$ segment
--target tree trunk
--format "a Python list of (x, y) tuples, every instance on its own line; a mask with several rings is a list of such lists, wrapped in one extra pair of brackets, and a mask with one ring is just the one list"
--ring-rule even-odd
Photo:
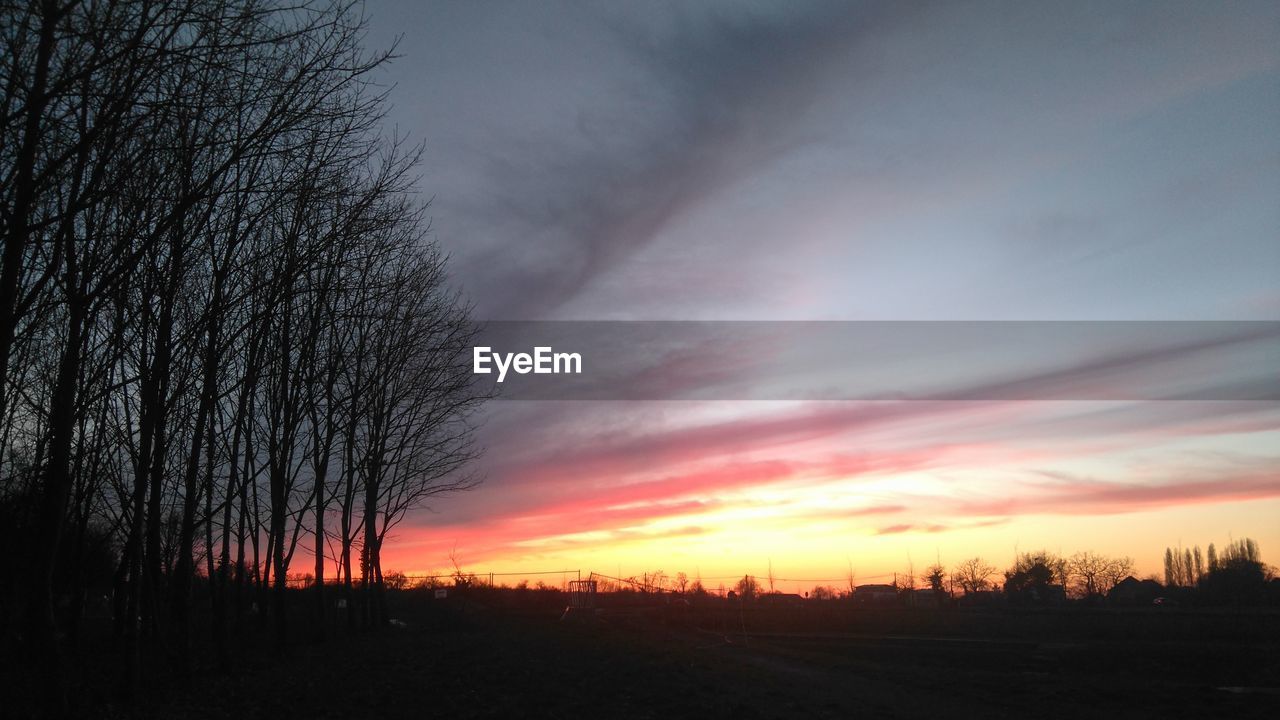
[(66, 512), (66, 505), (71, 483), (69, 463), (75, 424), (75, 405), (85, 310), (83, 300), (74, 290), (78, 280), (73, 261), (68, 257), (68, 291), (72, 294), (68, 303), (68, 335), (59, 364), (49, 421), (49, 455), (45, 470), (45, 482), (38, 515), (36, 542), (31, 549), (33, 571), (31, 577), (32, 596), (27, 608), (30, 649), (46, 683), (45, 694), (54, 712), (61, 713), (65, 709), (66, 699), (53, 599), (53, 583), (56, 558)]
[[(194, 544), (196, 503), (200, 491), (196, 483), (202, 446), (205, 441), (206, 424), (212, 414), (216, 391), (218, 364), (219, 322), (216, 317), (211, 317), (208, 324), (206, 349), (204, 354), (202, 388), (192, 438), (190, 453), (184, 477), (183, 509), (179, 545), (179, 558), (173, 581), (172, 607), (177, 645), (178, 672), (185, 676), (190, 672), (190, 629), (189, 612), (191, 588), (194, 572), (193, 548)], [(221, 301), (220, 281), (215, 281), (215, 288), (210, 312), (216, 314)]]
[(18, 323), (17, 310), (24, 255), (29, 242), (31, 212), (35, 199), (35, 166), (38, 149), (42, 141), (42, 120), (48, 100), (47, 90), (49, 70), (56, 41), (56, 25), (61, 14), (54, 0), (45, 0), (41, 3), (39, 36), (35, 64), (24, 120), (23, 138), (16, 155), (13, 179), (14, 201), (4, 239), (3, 264), (0, 268), (0, 418), (7, 415), (7, 383), (10, 357)]

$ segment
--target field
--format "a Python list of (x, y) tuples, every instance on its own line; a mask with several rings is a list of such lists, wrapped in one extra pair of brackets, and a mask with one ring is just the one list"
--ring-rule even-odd
[(1280, 703), (1280, 615), (1274, 611), (1119, 610), (1078, 608), (976, 611), (857, 607), (837, 601), (770, 608), (713, 599), (687, 606), (604, 596), (599, 613), (561, 621), (564, 599), (558, 592), (489, 591), (440, 601), (419, 590), (392, 593), (388, 602), (395, 624), (378, 632), (349, 632), (334, 626), (326, 643), (298, 641), (283, 658), (276, 655), (257, 632), (240, 637), (238, 658), (230, 672), (201, 669), (189, 682), (166, 678), (166, 667), (155, 667), (148, 700), (131, 710), (109, 700), (110, 656), (103, 655), (101, 676), (83, 678), (74, 709), (85, 716), (176, 718), (384, 717), (605, 718), (722, 717), (726, 718), (963, 717), (1268, 717)]

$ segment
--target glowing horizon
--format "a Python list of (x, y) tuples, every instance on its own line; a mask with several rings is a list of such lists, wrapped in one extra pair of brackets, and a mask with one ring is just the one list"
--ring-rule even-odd
[[(689, 403), (664, 432), (598, 429), (572, 406), (561, 421), (579, 428), (573, 441), (489, 467), (508, 496), (505, 503), (461, 513), (425, 514), (394, 531), (384, 550), (384, 569), (422, 575), (451, 571), (451, 554), (468, 571), (484, 573), (574, 569), (627, 576), (660, 570), (709, 577), (765, 575), (770, 561), (777, 577), (819, 579), (845, 576), (850, 562), (862, 580), (905, 573), (910, 562), (919, 573), (937, 560), (948, 566), (977, 554), (1003, 569), (1017, 550), (1045, 549), (1066, 554), (1086, 550), (1133, 557), (1138, 575), (1158, 574), (1165, 546), (1223, 544), (1232, 538), (1254, 537), (1264, 549), (1280, 546), (1280, 482), (1266, 449), (1276, 444), (1275, 409), (1268, 403), (1016, 403), (794, 403), (763, 413), (758, 402), (700, 404), (700, 422)], [(522, 403), (505, 412), (541, 414), (547, 434), (562, 430), (545, 404)], [(616, 416), (619, 409), (594, 409), (600, 417)], [(645, 428), (664, 425), (651, 417)]]

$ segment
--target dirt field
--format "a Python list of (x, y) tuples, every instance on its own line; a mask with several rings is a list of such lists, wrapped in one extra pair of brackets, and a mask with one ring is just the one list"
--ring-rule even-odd
[(298, 643), (282, 661), (264, 648), (245, 650), (247, 658), (231, 674), (203, 673), (188, 683), (169, 683), (145, 706), (129, 712), (88, 691), (77, 708), (87, 716), (176, 718), (384, 717), (609, 718), (722, 717), (726, 718), (969, 717), (1273, 717), (1280, 703), (1280, 615), (1269, 613), (1050, 611), (1035, 612), (870, 610), (835, 604), (782, 609), (742, 608), (714, 603), (685, 611), (620, 604), (605, 608), (594, 621), (560, 622), (558, 598), (544, 597), (528, 602), (434, 601), (424, 594), (404, 593), (392, 598), (392, 614), (403, 624), (377, 633), (341, 633), (324, 644)]

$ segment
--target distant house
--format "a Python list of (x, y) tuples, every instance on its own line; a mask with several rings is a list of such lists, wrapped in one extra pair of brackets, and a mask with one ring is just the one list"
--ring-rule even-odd
[(1128, 576), (1117, 584), (1107, 593), (1107, 602), (1118, 605), (1148, 605), (1165, 592), (1161, 584), (1153, 580), (1138, 580), (1132, 576)]
[(885, 605), (897, 603), (898, 598), (898, 591), (895, 586), (884, 584), (868, 584), (858, 586), (854, 589), (853, 598), (858, 604), (873, 605)]

